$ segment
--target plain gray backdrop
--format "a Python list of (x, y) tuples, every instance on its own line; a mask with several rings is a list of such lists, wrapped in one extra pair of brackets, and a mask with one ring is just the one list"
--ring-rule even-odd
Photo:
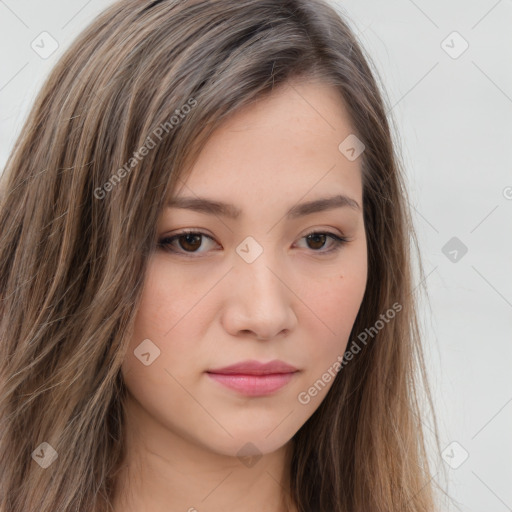
[[(471, 512), (504, 512), (512, 509), (512, 246), (512, 0), (449, 1), (433, 0), (351, 0), (336, 2), (336, 8), (345, 16), (376, 65), (394, 121), (395, 136), (404, 160), (415, 223), (420, 243), (431, 305), (423, 303), (421, 313), (427, 359), (441, 431), (442, 453), (430, 453), (439, 478), (444, 468), (449, 480), (444, 486), (453, 499), (443, 510)], [(104, 0), (0, 0), (1, 73), (0, 78), (0, 169), (2, 169), (41, 83), (67, 46), (90, 21), (111, 2)]]

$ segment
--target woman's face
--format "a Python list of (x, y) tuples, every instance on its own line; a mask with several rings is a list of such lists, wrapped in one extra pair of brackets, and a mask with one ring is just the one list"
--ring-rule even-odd
[[(355, 158), (344, 140), (354, 132), (342, 101), (332, 86), (308, 83), (280, 86), (267, 98), (239, 111), (215, 132), (200, 154), (195, 166), (171, 197), (176, 203), (162, 212), (158, 225), (158, 240), (162, 242), (151, 257), (131, 344), (122, 368), (135, 416), (128, 420), (168, 441), (226, 455), (266, 454), (286, 444), (318, 407), (333, 383), (332, 372), (343, 355), (365, 291), (367, 276), (367, 251), (362, 206), (361, 158)], [(260, 368), (256, 365), (222, 372), (222, 368), (249, 361), (263, 364), (277, 360), (289, 366)], [(207, 208), (206, 200), (229, 206)], [(347, 197), (331, 204), (327, 199)], [(198, 234), (183, 235), (184, 229)], [(339, 245), (335, 237), (347, 239)]]

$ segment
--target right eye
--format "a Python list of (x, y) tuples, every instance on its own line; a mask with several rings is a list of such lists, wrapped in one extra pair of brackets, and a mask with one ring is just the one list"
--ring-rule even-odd
[(186, 230), (169, 237), (166, 237), (158, 241), (158, 246), (167, 251), (173, 253), (185, 256), (186, 257), (194, 257), (188, 255), (190, 254), (201, 253), (206, 251), (197, 251), (202, 245), (202, 237), (206, 238), (209, 240), (213, 241), (213, 238), (206, 234), (198, 231)]

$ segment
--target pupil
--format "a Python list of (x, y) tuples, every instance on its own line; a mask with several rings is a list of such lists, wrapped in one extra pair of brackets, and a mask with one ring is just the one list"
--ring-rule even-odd
[(322, 248), (325, 242), (325, 239), (326, 235), (322, 234), (311, 234), (313, 235), (308, 235), (308, 241), (312, 241), (312, 239), (314, 244), (315, 242), (315, 238), (317, 242), (320, 238), (322, 241), (320, 244), (320, 246), (314, 247), (312, 248)]
[[(180, 244), (182, 248), (186, 250), (191, 249), (192, 251), (196, 249), (201, 246), (200, 239), (201, 235), (191, 234), (187, 234), (180, 237)], [(181, 239), (182, 240), (184, 239), (186, 240), (185, 244), (190, 244), (194, 247), (190, 248), (188, 248), (181, 243)], [(194, 243), (189, 241), (194, 239), (195, 239), (196, 242), (200, 241), (194, 245)]]

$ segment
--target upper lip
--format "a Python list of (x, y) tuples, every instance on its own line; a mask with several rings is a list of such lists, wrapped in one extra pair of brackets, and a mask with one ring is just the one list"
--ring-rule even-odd
[(292, 373), (297, 371), (297, 368), (280, 360), (274, 360), (264, 363), (254, 360), (247, 360), (224, 367), (215, 369), (208, 370), (208, 373), (225, 374), (263, 375), (270, 374)]

